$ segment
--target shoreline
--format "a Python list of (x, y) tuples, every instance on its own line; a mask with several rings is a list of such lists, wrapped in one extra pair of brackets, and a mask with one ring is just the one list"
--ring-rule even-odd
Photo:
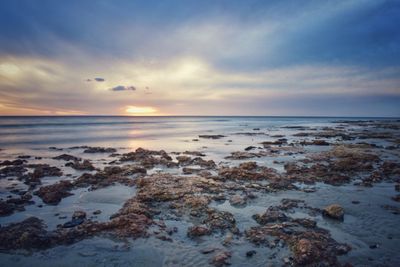
[[(310, 125), (299, 125), (295, 120), (274, 126), (276, 128), (243, 126), (216, 128), (209, 131), (195, 128), (184, 135), (157, 140), (144, 140), (132, 150), (125, 146), (104, 146), (81, 145), (62, 147), (43, 147), (39, 150), (25, 150), (28, 154), (15, 153), (7, 148), (0, 151), (1, 199), (0, 236), (1, 258), (12, 264), (12, 254), (18, 249), (33, 251), (33, 258), (44, 250), (56, 251), (59, 245), (72, 247), (89, 239), (103, 238), (128, 242), (130, 249), (136, 250), (135, 244), (143, 242), (152, 247), (171, 245), (171, 250), (181, 253), (178, 244), (183, 244), (195, 260), (182, 265), (208, 265), (223, 266), (227, 264), (260, 266), (270, 262), (279, 265), (327, 264), (337, 266), (347, 263), (395, 266), (400, 260), (390, 249), (400, 241), (400, 232), (390, 226), (396, 224), (399, 214), (400, 164), (399, 159), (400, 121), (388, 120), (347, 121), (322, 123), (310, 121)], [(164, 256), (163, 261), (186, 261), (177, 256)], [(376, 231), (368, 234), (370, 227), (362, 222), (375, 223)], [(162, 252), (169, 255), (169, 248), (157, 248)], [(39, 218), (22, 220), (30, 214)], [(101, 259), (102, 255), (96, 254), (88, 258)], [(378, 219), (384, 221), (383, 225), (376, 225)], [(28, 259), (21, 255), (19, 260)], [(112, 255), (112, 248), (106, 253)], [(50, 227), (45, 228), (41, 221)]]

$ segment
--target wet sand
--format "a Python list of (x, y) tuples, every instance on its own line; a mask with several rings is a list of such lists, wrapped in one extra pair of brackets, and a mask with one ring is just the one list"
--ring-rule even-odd
[[(188, 121), (178, 127), (171, 122), (161, 130), (164, 135), (148, 135), (125, 142), (118, 138), (96, 142), (77, 137), (77, 141), (52, 143), (40, 142), (31, 146), (21, 141), (2, 144), (0, 155), (0, 260), (6, 266), (70, 266), (74, 265), (99, 266), (242, 266), (399, 266), (400, 220), (400, 120), (346, 120), (342, 119), (289, 121), (265, 124), (262, 119), (224, 122), (216, 119), (210, 122)], [(155, 131), (153, 124), (149, 123), (147, 130)]]

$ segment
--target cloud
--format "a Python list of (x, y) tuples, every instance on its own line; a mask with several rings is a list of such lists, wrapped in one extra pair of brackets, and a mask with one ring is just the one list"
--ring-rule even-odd
[[(295, 114), (316, 115), (326, 114), (328, 106), (331, 115), (400, 115), (400, 27), (395, 26), (400, 14), (400, 2), (379, 0), (302, 1), (301, 6), (293, 0), (247, 1), (231, 1), (229, 5), (220, 1), (204, 0), (208, 2), (171, 0), (168, 5), (155, 1), (104, 0), (97, 6), (88, 1), (72, 0), (65, 2), (45, 1), (39, 6), (28, 0), (15, 1), (0, 1), (0, 106), (0, 114), (6, 114), (7, 110), (16, 114), (59, 112), (79, 112), (83, 114), (125, 114), (125, 106), (157, 108), (161, 113), (186, 115), (193, 114), (291, 115)], [(133, 99), (117, 91), (139, 91), (143, 96)]]
[(109, 89), (112, 91), (134, 91), (137, 89), (133, 86), (124, 86), (120, 85), (112, 88)]
[[(96, 78), (92, 79), (97, 82), (105, 82), (105, 79), (103, 78)], [(90, 78), (86, 79), (87, 82), (91, 82), (93, 80), (91, 79)]]

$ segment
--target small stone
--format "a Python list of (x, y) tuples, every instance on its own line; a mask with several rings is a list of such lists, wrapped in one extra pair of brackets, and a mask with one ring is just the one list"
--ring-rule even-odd
[(375, 249), (379, 248), (380, 245), (376, 243), (369, 246), (370, 249)]
[(233, 235), (230, 233), (228, 233), (225, 238), (223, 242), (223, 245), (227, 246), (231, 244), (233, 240)]
[(209, 247), (209, 248), (202, 249), (201, 252), (203, 254), (208, 254), (213, 252), (217, 249), (213, 247)]
[(82, 211), (75, 211), (72, 216), (73, 221), (75, 219), (85, 219), (86, 217), (86, 212)]
[(392, 197), (392, 201), (393, 200), (397, 202), (400, 202), (400, 194), (397, 195)]
[(236, 195), (232, 196), (229, 200), (230, 204), (233, 206), (242, 206), (246, 205), (246, 199), (242, 197), (239, 195)]
[(93, 212), (94, 215), (98, 215), (101, 214), (101, 210), (97, 210)]
[(190, 237), (196, 237), (210, 234), (211, 233), (209, 229), (207, 227), (200, 225), (196, 226), (190, 227), (188, 229), (187, 235)]
[(228, 261), (231, 256), (231, 253), (228, 251), (221, 251), (214, 256), (212, 260), (212, 264), (217, 267), (221, 267), (225, 265), (230, 265)]
[(246, 257), (251, 257), (257, 253), (255, 250), (251, 250), (246, 252)]
[(336, 204), (333, 204), (326, 207), (325, 207), (322, 213), (324, 216), (329, 217), (333, 219), (339, 220), (343, 220), (344, 218), (344, 210), (340, 205)]

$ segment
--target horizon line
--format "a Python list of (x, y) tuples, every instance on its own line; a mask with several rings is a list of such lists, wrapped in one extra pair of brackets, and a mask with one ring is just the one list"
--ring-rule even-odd
[(85, 115), (80, 115), (0, 115), (0, 118), (9, 117), (137, 117), (141, 118), (150, 117), (271, 117), (282, 118), (287, 117), (296, 118), (381, 118), (396, 119), (400, 119), (400, 116), (371, 116), (343, 115), (339, 115), (335, 116), (331, 115), (143, 115), (104, 115), (98, 114), (100, 115)]

